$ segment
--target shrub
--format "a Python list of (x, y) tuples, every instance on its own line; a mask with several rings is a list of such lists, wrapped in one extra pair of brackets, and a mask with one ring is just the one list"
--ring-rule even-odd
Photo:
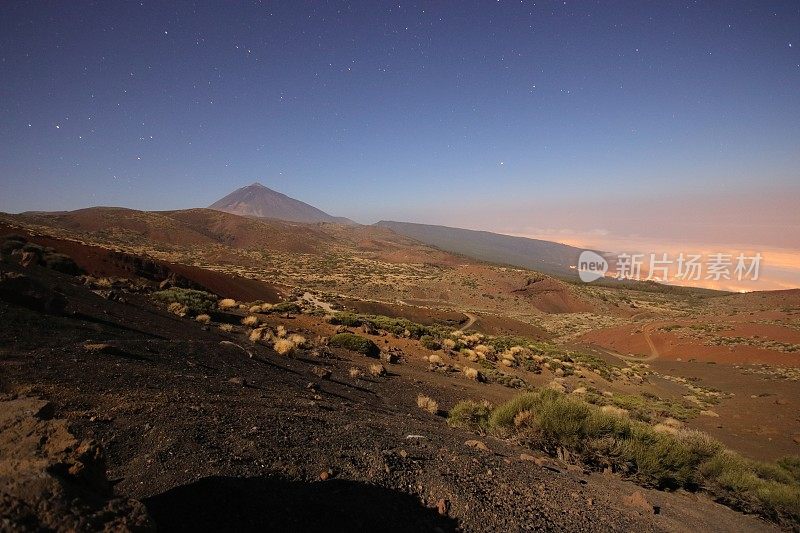
[(255, 315), (248, 315), (241, 320), (242, 325), (243, 325), (247, 327), (257, 327), (260, 321), (259, 317)]
[(463, 373), (466, 378), (480, 382), (484, 381), (484, 378), (480, 371), (474, 368), (465, 366), (462, 370)]
[(167, 303), (177, 302), (187, 307), (187, 312), (194, 315), (208, 313), (213, 307), (217, 300), (214, 295), (204, 291), (174, 287), (169, 289), (153, 293), (151, 298)]
[(16, 250), (22, 249), (27, 241), (24, 237), (17, 235), (5, 235), (1, 244), (0, 242), (0, 254), (10, 254)]
[(788, 457), (772, 463), (753, 461), (724, 448), (720, 443), (702, 432), (680, 429), (674, 421), (663, 425), (672, 431), (662, 431), (610, 409), (603, 409), (554, 390), (544, 390), (523, 394), (495, 408), (487, 418), (484, 427), (471, 421), (469, 414), (475, 402), (465, 404), (453, 419), (457, 425), (483, 431), (486, 426), (490, 432), (502, 437), (514, 436), (552, 454), (564, 448), (590, 465), (612, 465), (636, 478), (641, 484), (663, 488), (706, 489), (718, 498), (738, 508), (753, 509), (775, 519), (800, 520), (800, 482), (798, 478), (800, 458)]
[(431, 398), (425, 395), (420, 393), (417, 397), (417, 405), (422, 409), (432, 414), (437, 414), (439, 410), (438, 403)]
[(302, 348), (303, 347), (307, 347), (308, 343), (306, 338), (304, 336), (297, 334), (292, 334), (286, 337), (298, 347)]
[(168, 305), (168, 312), (172, 313), (182, 317), (186, 315), (188, 311), (188, 307), (178, 302), (173, 302)]
[(278, 314), (291, 313), (296, 314), (300, 313), (301, 309), (297, 303), (293, 302), (282, 302), (271, 306), (266, 312)]
[(221, 331), (228, 332), (232, 332), (234, 328), (235, 327), (231, 324), (226, 324), (220, 324), (219, 328)]
[(523, 411), (533, 411), (541, 405), (543, 396), (551, 393), (547, 389), (537, 393), (527, 393), (517, 396), (511, 400), (495, 408), (492, 413), (490, 424), (494, 432), (504, 434), (513, 429), (515, 416)]
[(371, 375), (376, 376), (383, 376), (387, 373), (385, 368), (381, 363), (377, 363), (369, 365), (369, 371)]
[(424, 336), (429, 336), (434, 339), (445, 336), (445, 329), (439, 326), (428, 326), (416, 323), (403, 318), (396, 318), (379, 315), (373, 315), (357, 314), (340, 312), (329, 318), (329, 323), (337, 325), (343, 325), (349, 327), (359, 327), (366, 324), (376, 329), (386, 331), (401, 336), (407, 331), (410, 337), (416, 339), (420, 339)]
[(436, 365), (436, 366), (445, 364), (442, 358), (442, 357), (437, 354), (432, 354), (426, 358), (431, 365)]
[(206, 325), (210, 323), (211, 319), (210, 315), (206, 314), (200, 314), (194, 319), (198, 322), (202, 324)]
[(218, 301), (218, 308), (222, 310), (226, 310), (234, 308), (238, 306), (236, 300), (227, 298)]
[(292, 355), (294, 352), (296, 347), (294, 343), (287, 339), (277, 339), (273, 345), (273, 349), (280, 355)]
[(777, 465), (779, 466), (789, 473), (796, 482), (800, 483), (800, 457), (796, 456), (786, 456), (777, 460)]
[(485, 433), (489, 426), (489, 418), (491, 410), (490, 405), (485, 402), (478, 402), (471, 400), (464, 400), (457, 403), (448, 413), (447, 422), (451, 427), (456, 427), (478, 432)]
[(363, 376), (363, 371), (360, 369), (355, 367), (351, 367), (349, 371), (349, 376), (353, 379), (357, 379)]
[(84, 272), (75, 262), (71, 257), (65, 254), (55, 253), (46, 253), (43, 258), (44, 265), (49, 268), (68, 275), (79, 275)]
[(421, 345), (427, 349), (432, 350), (437, 350), (441, 349), (442, 345), (438, 340), (433, 337), (429, 335), (423, 335), (420, 339)]
[(251, 331), (249, 335), (249, 339), (250, 341), (255, 343), (261, 341), (264, 335), (265, 329), (266, 328), (256, 328)]
[(372, 340), (350, 333), (340, 333), (332, 336), (329, 341), (329, 346), (338, 347), (357, 352), (369, 357), (378, 357), (380, 353), (379, 347)]

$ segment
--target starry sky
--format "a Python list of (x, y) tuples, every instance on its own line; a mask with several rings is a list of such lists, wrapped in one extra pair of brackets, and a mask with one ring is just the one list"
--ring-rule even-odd
[[(205, 206), (234, 189), (257, 181), (328, 211), (366, 223), (387, 219), (440, 223), (530, 235), (631, 235), (662, 239), (731, 237), (731, 223), (747, 244), (800, 249), (800, 226), (796, 206), (800, 196), (800, 2), (488, 1), (368, 2), (2, 2), (0, 15), (0, 211), (63, 210), (96, 205), (116, 205), (142, 209), (169, 209)], [(660, 216), (649, 221), (650, 206), (656, 206)]]

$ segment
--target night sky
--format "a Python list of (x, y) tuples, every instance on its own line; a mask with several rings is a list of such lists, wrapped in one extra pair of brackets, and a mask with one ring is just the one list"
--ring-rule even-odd
[[(204, 206), (236, 188), (257, 181), (333, 213), (368, 223), (389, 218), (519, 232), (574, 230), (623, 232), (623, 222), (608, 212), (618, 203), (636, 206), (693, 198), (702, 211), (719, 195), (727, 195), (718, 210), (746, 210), (751, 199), (763, 202), (748, 219), (771, 210), (770, 198), (796, 206), (800, 188), (800, 2), (510, 2), (258, 2), (254, 3), (86, 2), (0, 3), (0, 209), (6, 211), (73, 209), (93, 205), (117, 205), (143, 209), (166, 209)], [(793, 234), (796, 213), (772, 225)], [(543, 210), (561, 207), (562, 220), (543, 220)], [(592, 212), (580, 214), (568, 209), (578, 203)], [(638, 233), (649, 231), (647, 221), (639, 221)]]

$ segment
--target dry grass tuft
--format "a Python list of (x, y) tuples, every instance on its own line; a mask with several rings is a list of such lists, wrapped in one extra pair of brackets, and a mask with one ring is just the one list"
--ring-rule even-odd
[(188, 309), (186, 305), (184, 305), (178, 302), (173, 302), (168, 305), (168, 311), (176, 315), (183, 317), (188, 313)]
[(462, 372), (466, 378), (480, 382), (483, 381), (483, 377), (480, 371), (474, 368), (470, 367), (463, 367)]
[(355, 379), (361, 378), (363, 375), (363, 371), (360, 369), (355, 367), (351, 367), (349, 371), (349, 374), (350, 378)]
[(197, 316), (195, 320), (200, 323), (204, 325), (208, 325), (210, 323), (211, 319), (210, 315), (206, 314), (201, 314)]
[(439, 407), (437, 402), (431, 398), (425, 395), (420, 393), (417, 397), (417, 405), (422, 409), (432, 414), (437, 414), (439, 410)]
[(287, 337), (289, 341), (293, 342), (296, 346), (301, 348), (305, 347), (309, 344), (307, 340), (304, 336), (297, 334), (292, 334)]
[(442, 365), (444, 362), (442, 358), (438, 355), (437, 354), (433, 354), (427, 357), (428, 361), (428, 362), (433, 365)]
[(219, 309), (225, 310), (234, 308), (238, 306), (237, 302), (233, 299), (228, 298), (222, 299), (218, 301), (217, 305)]
[(258, 325), (260, 321), (259, 317), (255, 315), (247, 315), (249, 316), (243, 318), (241, 321), (242, 324), (247, 327), (253, 327), (258, 326)]
[(374, 363), (369, 366), (369, 371), (371, 375), (376, 376), (385, 376), (387, 372), (385, 368), (382, 364), (378, 363)]
[(295, 352), (296, 347), (294, 343), (287, 339), (277, 339), (273, 345), (273, 349), (280, 355), (291, 355)]
[(226, 324), (220, 324), (219, 329), (225, 332), (232, 332), (234, 328), (235, 327), (231, 324), (224, 323)]
[(258, 328), (253, 330), (252, 330), (249, 335), (249, 340), (252, 342), (258, 342), (262, 340), (264, 334), (265, 328)]

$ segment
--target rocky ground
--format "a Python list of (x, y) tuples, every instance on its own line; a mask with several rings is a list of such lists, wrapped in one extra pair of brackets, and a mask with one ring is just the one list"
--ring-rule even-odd
[[(249, 343), (241, 333), (227, 332), (167, 313), (140, 294), (109, 299), (88, 290), (73, 277), (34, 265), (24, 268), (6, 262), (0, 287), (0, 420), (0, 528), (9, 530), (66, 529), (191, 529), (250, 530), (272, 528), (300, 530), (483, 531), (510, 530), (605, 531), (772, 530), (774, 525), (716, 504), (700, 494), (647, 490), (612, 475), (589, 473), (506, 442), (447, 427), (442, 413), (431, 414), (416, 407), (418, 391), (437, 399), (443, 411), (466, 395), (471, 385), (403, 363), (387, 366), (386, 376), (371, 376), (366, 370), (375, 360), (339, 348), (322, 358), (303, 350), (293, 357), (281, 356), (265, 345)], [(287, 329), (314, 338), (313, 318), (277, 317)], [(365, 370), (362, 376), (350, 376), (353, 367)], [(396, 340), (387, 338), (382, 348), (390, 349)]]

